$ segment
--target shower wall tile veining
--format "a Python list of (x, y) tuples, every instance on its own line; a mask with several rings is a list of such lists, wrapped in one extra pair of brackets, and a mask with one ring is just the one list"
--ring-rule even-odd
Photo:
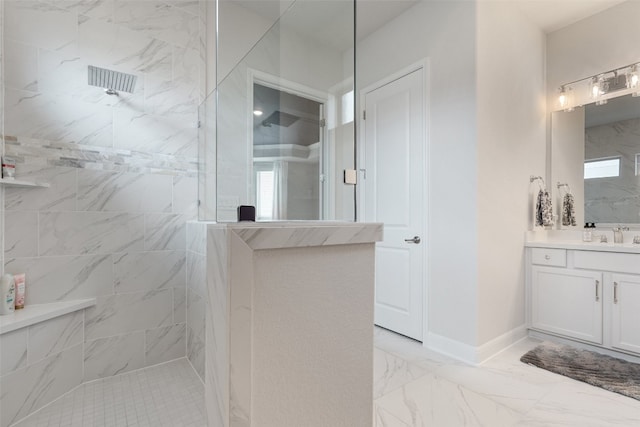
[(187, 356), (200, 377), (204, 382), (205, 368), (205, 335), (208, 293), (207, 289), (206, 266), (207, 257), (206, 252), (206, 223), (194, 222), (187, 223), (187, 252), (186, 256), (187, 266), (187, 299), (188, 303), (187, 320)]
[[(4, 151), (17, 159), (17, 178), (50, 183), (50, 188), (24, 189), (4, 188), (4, 269), (10, 273), (27, 272), (27, 304), (35, 304), (95, 297), (98, 303), (79, 314), (59, 318), (68, 326), (46, 322), (46, 327), (69, 335), (62, 346), (33, 340), (34, 328), (3, 335), (0, 386), (2, 397), (2, 427), (8, 426), (79, 384), (188, 355), (197, 371), (203, 377), (204, 319), (202, 285), (186, 286), (201, 280), (202, 256), (186, 249), (187, 222), (197, 216), (197, 107), (204, 98), (205, 52), (204, 1), (154, 0), (133, 1), (125, 0), (8, 0), (4, 2), (3, 36), (4, 40)], [(134, 92), (110, 96), (101, 89), (86, 84), (89, 64), (138, 76)], [(4, 356), (6, 348), (16, 349)]]

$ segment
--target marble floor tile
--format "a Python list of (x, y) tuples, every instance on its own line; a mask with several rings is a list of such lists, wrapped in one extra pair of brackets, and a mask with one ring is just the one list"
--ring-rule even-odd
[(438, 377), (429, 373), (417, 380), (407, 384), (400, 388), (376, 400), (376, 404), (410, 426), (422, 427), (427, 426), (514, 426), (524, 415), (481, 394), (453, 382)]
[[(374, 427), (387, 426), (443, 426), (447, 427), (468, 426), (571, 426), (640, 426), (640, 402), (633, 399), (558, 375), (523, 363), (519, 360), (522, 355), (541, 342), (530, 337), (520, 341), (478, 366), (467, 365), (424, 348), (420, 343), (377, 327), (374, 335), (376, 349), (403, 359), (408, 363), (429, 369), (426, 374), (387, 393), (375, 400)], [(383, 365), (376, 362), (374, 378), (383, 376)]]
[(640, 402), (630, 398), (576, 381), (571, 381), (559, 385), (535, 405), (526, 415), (520, 425), (525, 426), (570, 426), (591, 427), (614, 426), (640, 426)]
[(392, 354), (376, 348), (374, 351), (374, 399), (375, 399), (400, 387), (409, 382), (413, 381), (426, 374), (429, 371), (425, 368), (396, 356)]
[(385, 410), (378, 406), (374, 406), (374, 427), (409, 427), (409, 425), (403, 422), (399, 419)]

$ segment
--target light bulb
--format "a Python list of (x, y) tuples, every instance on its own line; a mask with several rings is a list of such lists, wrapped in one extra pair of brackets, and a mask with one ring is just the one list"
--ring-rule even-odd
[(558, 98), (558, 102), (560, 107), (563, 111), (570, 112), (574, 110), (573, 92), (571, 87), (562, 86), (560, 89), (560, 94)]
[(594, 77), (591, 82), (591, 97), (595, 99), (596, 99), (600, 96), (601, 92), (600, 84), (599, 83), (598, 78)]
[(600, 97), (607, 92), (608, 86), (604, 74), (599, 75), (599, 76), (592, 78), (591, 83), (591, 96), (595, 101), (595, 105), (603, 105), (607, 103), (607, 99), (603, 99)]
[(263, 115), (263, 111), (262, 111), (258, 109), (257, 109), (253, 111), (253, 114), (258, 117)]
[(640, 73), (638, 69), (638, 64), (637, 64), (630, 67), (627, 76), (627, 87), (630, 89), (636, 89), (631, 95), (635, 97), (640, 96)]

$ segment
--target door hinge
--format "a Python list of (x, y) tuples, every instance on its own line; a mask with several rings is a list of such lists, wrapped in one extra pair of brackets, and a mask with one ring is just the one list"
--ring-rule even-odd
[(320, 120), (320, 127), (324, 128), (325, 126), (326, 128), (326, 118), (325, 120), (324, 118)]
[(366, 120), (366, 110), (363, 110), (363, 120)]

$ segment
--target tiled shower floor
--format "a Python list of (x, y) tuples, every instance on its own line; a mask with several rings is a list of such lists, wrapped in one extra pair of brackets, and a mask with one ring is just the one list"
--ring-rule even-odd
[(186, 359), (180, 359), (167, 363), (83, 384), (52, 403), (14, 425), (14, 427), (36, 427), (55, 426), (86, 427), (144, 427), (201, 427), (206, 426), (204, 404), (204, 386)]

